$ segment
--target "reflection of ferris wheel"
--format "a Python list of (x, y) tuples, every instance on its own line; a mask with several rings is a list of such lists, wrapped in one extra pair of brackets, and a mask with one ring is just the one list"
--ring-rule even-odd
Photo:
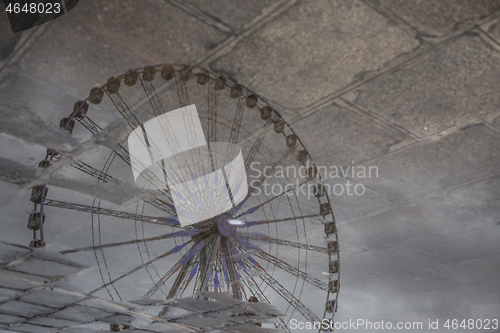
[[(46, 199), (45, 205), (91, 212), (93, 236), (91, 247), (69, 250), (65, 252), (94, 251), (102, 282), (93, 292), (106, 291), (111, 299), (121, 298), (119, 285), (135, 282), (138, 271), (147, 274), (150, 282), (141, 297), (167, 299), (183, 296), (200, 297), (198, 292), (208, 291), (225, 292), (238, 299), (270, 303), (286, 314), (275, 325), (289, 331), (289, 320), (321, 322), (323, 318), (333, 317), (337, 307), (339, 284), (338, 244), (335, 223), (329, 200), (312, 159), (298, 137), (275, 110), (253, 92), (205, 70), (197, 70), (185, 65), (168, 64), (140, 68), (112, 78), (102, 87), (92, 89), (88, 98), (76, 103), (73, 114), (61, 121), (61, 126), (72, 132), (77, 121), (93, 134), (103, 137), (101, 160), (75, 160), (73, 167), (96, 178), (97, 187), (112, 184), (120, 184), (120, 188), (136, 189), (137, 193), (124, 210), (107, 209), (105, 202), (95, 198), (91, 206)], [(104, 131), (90, 118), (91, 114), (114, 106), (125, 120), (127, 129), (118, 128), (113, 135), (103, 136)], [(187, 146), (188, 155), (172, 148), (169, 158), (153, 157), (153, 146), (162, 148), (174, 144), (166, 141), (181, 132), (191, 134), (197, 131), (199, 144)], [(134, 251), (141, 260), (126, 272), (109, 262), (110, 252), (120, 248)], [(113, 234), (101, 232), (107, 223), (114, 224), (118, 221), (131, 230), (128, 240), (113, 238)], [(196, 119), (192, 129), (188, 129), (185, 115), (189, 113)], [(175, 111), (185, 120), (169, 118)], [(231, 164), (236, 173), (240, 178), (231, 177)], [(133, 134), (141, 138), (133, 143)], [(151, 159), (139, 157), (143, 153)], [(227, 147), (236, 147), (231, 153)]]

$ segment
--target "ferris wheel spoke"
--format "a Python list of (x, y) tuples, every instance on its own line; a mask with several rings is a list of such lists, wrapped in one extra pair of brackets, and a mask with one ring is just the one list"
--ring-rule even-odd
[(252, 163), (254, 159), (268, 132), (271, 127), (272, 123), (272, 119), (268, 119), (261, 129), (257, 138), (255, 142), (252, 146), (250, 152), (246, 158), (244, 163), (247, 170)]
[(185, 80), (181, 77), (180, 73), (176, 72), (174, 76), (175, 80), (176, 87), (177, 93), (179, 99), (179, 103), (180, 107), (184, 107), (190, 105), (190, 103), (188, 93), (186, 86)]
[(183, 292), (185, 291), (196, 274), (198, 270), (199, 266), (199, 262), (197, 262), (192, 268), (183, 290)]
[(222, 239), (221, 243), (223, 252), (221, 255), (223, 269), (227, 270), (226, 284), (229, 278), (230, 287), (232, 291), (233, 298), (241, 299), (241, 296), (239, 288), (237, 284), (238, 278), (233, 258), (230, 252), (228, 243), (226, 239)]
[(309, 250), (317, 252), (328, 253), (328, 248), (296, 242), (274, 238), (268, 236), (264, 234), (256, 232), (252, 232), (247, 235), (240, 235), (240, 237), (243, 237), (256, 240), (272, 243), (279, 245)]
[(228, 142), (231, 143), (236, 144), (238, 140), (239, 133), (241, 128), (241, 124), (245, 107), (246, 101), (246, 97), (244, 96), (239, 97), (239, 98), (235, 115), (231, 129), (229, 140)]
[(107, 182), (110, 180), (116, 183), (121, 183), (120, 181), (114, 178), (110, 175), (104, 172), (99, 170), (88, 164), (84, 162), (79, 160), (75, 160), (74, 162), (70, 164), (70, 166), (91, 176), (98, 179), (98, 180), (103, 182)]
[(257, 245), (250, 243), (247, 239), (240, 237), (235, 236), (234, 239), (240, 246), (240, 247), (253, 250), (259, 251), (261, 250)]
[(188, 263), (182, 266), (167, 296), (167, 299), (171, 299), (176, 297), (177, 295), (178, 297), (179, 290), (189, 277), (187, 274), (192, 268), (191, 265), (194, 260), (193, 261), (193, 258), (189, 259)]
[(125, 143), (127, 139), (126, 137), (125, 139), (118, 143), (116, 147), (112, 148), (113, 153), (126, 163), (127, 165), (131, 167), (131, 164), (130, 155), (128, 151), (124, 146)]
[[(170, 214), (175, 216), (177, 214), (176, 213), (175, 209), (172, 209), (172, 207), (175, 208), (175, 206), (164, 201), (159, 199), (155, 199), (153, 200), (145, 200), (145, 202), (152, 206)], [(176, 225), (179, 223), (175, 223)]]
[(88, 131), (94, 135), (95, 135), (101, 132), (102, 130), (102, 128), (98, 125), (90, 118), (87, 116), (86, 116), (82, 118), (77, 118), (75, 117), (79, 123), (83, 125)]
[(44, 201), (44, 205), (58, 208), (67, 209), (91, 213), (96, 214), (109, 216), (136, 221), (136, 220), (140, 220), (143, 222), (162, 225), (175, 225), (179, 223), (178, 219), (167, 217), (157, 217), (140, 215), (121, 211), (102, 208), (93, 206), (71, 203), (55, 200), (51, 200)]
[[(250, 277), (246, 279), (242, 279), (243, 283), (252, 294), (253, 296), (257, 297), (258, 301), (260, 302), (264, 302), (268, 304), (272, 304), (270, 302), (253, 277)], [(277, 319), (277, 323), (275, 323), (275, 327), (278, 328), (283, 329), (283, 330), (288, 333), (292, 333), (288, 327), (285, 323), (282, 317), (278, 317)]]
[[(182, 263), (191, 252), (199, 243), (199, 242), (193, 245), (188, 252), (185, 253), (170, 269), (170, 270), (165, 273), (148, 291), (142, 298), (143, 299), (149, 299), (160, 287), (162, 285), (182, 267)], [(190, 241), (185, 244), (189, 243), (194, 241), (193, 240), (190, 240)], [(186, 260), (189, 261), (190, 259)]]
[(208, 144), (210, 149), (210, 143), (217, 142), (217, 130), (216, 126), (217, 122), (217, 91), (215, 87), (215, 81), (211, 81), (208, 85), (208, 94), (207, 98), (208, 106)]
[(153, 111), (154, 115), (158, 116), (164, 113), (163, 107), (154, 87), (152, 83), (152, 81), (148, 81), (144, 80), (142, 76), (138, 76), (141, 82), (142, 87), (149, 101)]
[(122, 279), (151, 264), (155, 262), (172, 254), (177, 253), (188, 244), (193, 241), (191, 240), (175, 247), (169, 251), (145, 263), (141, 265), (136, 267), (128, 272), (123, 274), (107, 283), (95, 289), (89, 293), (90, 295), (110, 285), (112, 285)]
[(264, 269), (250, 256), (246, 259), (253, 263), (258, 272), (260, 272), (259, 276), (263, 281), (267, 285), (272, 289), (281, 297), (288, 302), (295, 308), (308, 320), (312, 322), (321, 322), (321, 320), (306, 306), (275, 279)]
[(278, 258), (269, 254), (266, 252), (261, 250), (259, 253), (255, 254), (258, 257), (282, 269), (287, 272), (300, 278), (308, 282), (318, 288), (323, 290), (328, 291), (328, 284), (318, 279), (312, 277), (306, 273), (297, 268)]
[(198, 287), (200, 291), (206, 290), (207, 288), (208, 281), (212, 273), (216, 258), (219, 251), (219, 248), (221, 240), (221, 235), (219, 235), (215, 240), (212, 245), (212, 249), (210, 250), (210, 254), (208, 258), (207, 257), (208, 262), (204, 267), (204, 271), (201, 271), (200, 278), (200, 283), (199, 287)]
[(170, 291), (168, 297), (175, 297), (183, 281), (186, 277), (187, 272), (189, 269), (191, 262), (194, 260), (195, 256), (199, 254), (211, 238), (209, 235), (208, 237), (200, 241), (190, 249), (188, 253), (175, 265), (177, 268), (161, 283), (163, 283), (172, 275), (179, 269), (181, 269), (180, 273), (178, 274), (173, 286)]
[(321, 214), (314, 214), (299, 216), (290, 217), (286, 218), (271, 220), (264, 220), (250, 221), (246, 221), (241, 225), (235, 226), (238, 228), (245, 228), (250, 227), (256, 225), (270, 224), (274, 223), (297, 220), (309, 218), (319, 217), (323, 217), (324, 215), (320, 213)]
[(209, 235), (209, 236), (202, 240), (197, 243), (188, 253), (184, 259), (183, 258), (180, 264), (183, 266), (190, 260), (195, 256), (198, 255), (205, 246), (210, 240), (212, 236), (213, 235)]
[(107, 95), (110, 99), (115, 107), (126, 121), (127, 121), (132, 128), (133, 129), (141, 125), (141, 124), (135, 115), (131, 110), (119, 92), (113, 93), (109, 93), (105, 88), (105, 91)]
[(84, 252), (93, 250), (97, 249), (101, 249), (114, 247), (132, 244), (143, 243), (170, 238), (186, 236), (192, 236), (208, 230), (210, 229), (206, 228), (204, 229), (190, 229), (162, 235), (154, 237), (133, 240), (114, 243), (104, 244), (96, 246), (92, 246), (79, 248), (68, 250), (61, 251), (58, 253), (65, 254), (79, 252)]

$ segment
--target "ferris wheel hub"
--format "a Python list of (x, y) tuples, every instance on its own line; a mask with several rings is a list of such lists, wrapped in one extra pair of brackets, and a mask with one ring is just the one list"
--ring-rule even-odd
[(235, 225), (230, 222), (233, 218), (230, 214), (226, 213), (219, 215), (219, 217), (217, 223), (217, 228), (220, 234), (221, 234), (226, 237), (233, 237), (237, 229)]

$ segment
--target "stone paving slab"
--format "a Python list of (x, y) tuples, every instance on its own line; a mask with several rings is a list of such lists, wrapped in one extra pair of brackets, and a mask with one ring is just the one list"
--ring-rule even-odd
[(481, 283), (494, 283), (498, 285), (498, 268), (500, 264), (500, 257), (496, 255), (485, 258), (466, 260), (456, 263), (450, 263), (445, 265), (441, 265), (437, 270), (437, 275), (455, 282), (461, 285), (471, 285)]
[(500, 126), (500, 115), (498, 118), (497, 116), (494, 120), (494, 124), (498, 126)]
[(0, 302), (4, 302), (11, 299), (15, 298), (21, 295), (21, 293), (17, 291), (11, 289), (1, 288), (0, 286)]
[(414, 50), (420, 43), (382, 16), (360, 1), (301, 1), (235, 47), (233, 51), (210, 64), (211, 68), (225, 73), (276, 103), (287, 109), (300, 109), (356, 81), (364, 72), (379, 70), (389, 61), (404, 53)]
[[(342, 289), (346, 288), (356, 288), (356, 285), (359, 284), (365, 285), (366, 281), (378, 278), (376, 274), (367, 271), (347, 261), (343, 261), (341, 264), (341, 273)], [(341, 250), (342, 256), (346, 253), (342, 250)], [(347, 283), (343, 283), (345, 276), (345, 281), (350, 281)], [(346, 244), (346, 242), (343, 243)]]
[(439, 191), (451, 186), (455, 186), (475, 180), (485, 179), (498, 174), (498, 166), (500, 162), (500, 151), (497, 146), (500, 139), (500, 133), (483, 125), (472, 125), (455, 132), (437, 141), (431, 141), (412, 146), (406, 149), (384, 157), (369, 163), (378, 166), (379, 172), (379, 179), (366, 179), (365, 184), (379, 193), (384, 193), (395, 199), (404, 199), (435, 191)]
[(227, 323), (227, 319), (216, 318), (209, 316), (194, 316), (196, 317), (191, 317), (177, 320), (178, 323), (183, 324), (191, 325), (192, 326), (201, 328), (206, 327), (217, 327), (222, 325), (226, 322)]
[(431, 273), (427, 272), (416, 272), (418, 273), (406, 274), (401, 274), (390, 276), (385, 276), (367, 281), (365, 285), (367, 292), (388, 293), (396, 293), (407, 296), (432, 291), (437, 291), (457, 287), (458, 285), (446, 279), (438, 277)]
[(482, 258), (497, 254), (500, 250), (500, 245), (497, 243), (500, 236), (500, 229), (497, 224), (489, 224), (485, 226), (480, 223), (476, 220), (476, 225), (468, 230), (444, 231), (431, 234), (421, 238), (413, 238), (406, 243), (418, 252), (433, 255), (456, 263), (461, 261)]
[(55, 308), (60, 308), (68, 305), (75, 302), (83, 299), (83, 298), (72, 294), (59, 292), (55, 290), (51, 290), (50, 288), (45, 288), (38, 290), (34, 291), (20, 298), (20, 301), (33, 304), (49, 306)]
[[(76, 122), (72, 135), (59, 127), (61, 119), (70, 115), (76, 102), (82, 100), (88, 96), (88, 92), (81, 93), (69, 87), (53, 81), (49, 78), (45, 79), (43, 84), (36, 78), (19, 70), (11, 72), (2, 82), (4, 87), (0, 91), (0, 110), (4, 116), (0, 121), (0, 131), (15, 137), (43, 146), (57, 149), (61, 152), (71, 151), (90, 138), (90, 133), (83, 126)], [(111, 107), (101, 105), (98, 112), (93, 112), (91, 107), (87, 115), (103, 129), (118, 118)]]
[[(326, 190), (329, 196), (335, 218), (337, 222), (340, 222), (368, 214), (380, 209), (390, 206), (392, 202), (391, 200), (372, 191), (364, 187), (363, 179), (356, 179), (357, 183), (349, 182), (343, 179), (338, 178), (324, 180)], [(354, 192), (354, 188), (356, 186), (356, 192)], [(356, 195), (357, 191), (360, 195)]]
[(72, 321), (58, 319), (54, 318), (42, 317), (36, 317), (34, 318), (29, 320), (28, 323), (36, 325), (44, 326), (48, 326), (58, 328), (69, 327), (79, 325), (80, 323)]
[(82, 323), (94, 322), (110, 316), (113, 314), (106, 312), (101, 310), (85, 306), (76, 305), (61, 310), (50, 315), (47, 317), (66, 320), (75, 321)]
[(267, 7), (273, 4), (273, 1), (269, 0), (225, 0), (216, 2), (204, 0), (187, 0), (186, 2), (200, 10), (216, 20), (221, 22), (234, 30), (241, 29), (246, 24), (258, 16), (262, 14)]
[(179, 332), (183, 332), (186, 330), (183, 330), (180, 326), (174, 325), (170, 323), (164, 322), (155, 322), (143, 328), (145, 329), (145, 330), (153, 332), (169, 332), (174, 333)]
[(14, 324), (22, 322), (26, 319), (25, 318), (14, 316), (2, 314), (0, 314), (0, 323), (5, 324)]
[(0, 265), (9, 263), (10, 262), (30, 252), (31, 252), (31, 250), (27, 248), (8, 243), (0, 242)]
[[(13, 272), (7, 271), (0, 271), (0, 273), (4, 273), (9, 275), (0, 274), (0, 286), (3, 287), (11, 289), (26, 290), (30, 289), (37, 286), (28, 282), (17, 279), (15, 278), (10, 275), (17, 276), (17, 274)], [(21, 278), (26, 278), (26, 276), (22, 275)]]
[(406, 137), (403, 133), (376, 123), (371, 119), (347, 108), (335, 104), (331, 104), (291, 124), (292, 128), (296, 131), (318, 167), (323, 166), (327, 168), (330, 174), (331, 166), (351, 166), (353, 161), (355, 163), (384, 155), (389, 151), (392, 146), (400, 144)]
[(417, 244), (420, 239), (428, 237), (434, 233), (442, 232), (444, 233), (450, 230), (463, 231), (476, 225), (474, 221), (476, 214), (467, 209), (459, 207), (440, 198), (431, 198), (415, 203), (394, 207), (388, 210), (375, 214), (358, 218), (344, 225), (339, 226), (339, 232), (341, 239), (362, 249), (369, 250), (391, 246), (410, 240), (414, 240)]
[(437, 0), (413, 1), (397, 0), (378, 0), (380, 4), (389, 9), (395, 14), (400, 17), (418, 30), (423, 36), (430, 37), (440, 37), (465, 28), (472, 25), (476, 21), (499, 10), (500, 4), (494, 0), (478, 0), (474, 1), (462, 0), (454, 1), (450, 2)]
[(4, 63), (9, 57), (14, 50), (18, 42), (21, 38), (21, 34), (14, 34), (11, 29), (9, 21), (7, 15), (2, 15), (0, 18), (0, 67), (4, 66)]
[[(421, 293), (419, 296), (424, 299), (431, 300), (436, 309), (435, 316), (442, 312), (446, 312), (439, 318), (475, 318), (482, 319), (497, 318), (500, 308), (497, 303), (496, 305), (499, 296), (498, 287), (486, 284), (475, 284), (477, 285), (461, 286), (445, 290), (441, 290)], [(495, 301), (491, 302), (492, 297)], [(413, 295), (412, 299), (416, 299)]]
[(461, 207), (469, 209), (473, 211), (477, 214), (477, 220), (479, 225), (496, 224), (500, 221), (498, 217), (498, 204), (500, 201), (500, 177), (495, 177), (497, 178), (490, 179), (451, 191), (448, 196), (456, 201)]
[(486, 24), (481, 27), (482, 28), (488, 32), (495, 38), (499, 41), (500, 41), (500, 19), (494, 20), (496, 21), (486, 23)]
[(224, 40), (226, 35), (203, 23), (181, 10), (165, 1), (143, 1), (139, 4), (133, 0), (112, 0), (103, 4), (91, 2), (81, 2), (74, 10), (50, 23), (49, 30), (32, 47), (30, 52), (23, 57), (20, 64), (27, 72), (42, 77), (58, 77), (62, 85), (67, 85), (86, 95), (96, 82), (105, 83), (109, 77), (120, 74), (130, 69), (145, 65), (168, 62), (190, 62), (201, 56)]
[(58, 263), (64, 265), (70, 266), (78, 268), (83, 268), (82, 264), (73, 260), (69, 259), (68, 257), (63, 254), (61, 254), (50, 249), (45, 248), (45, 249), (37, 251), (33, 253), (33, 257)]
[(16, 316), (29, 317), (48, 313), (52, 311), (52, 309), (43, 306), (35, 305), (18, 301), (9, 301), (0, 305), (0, 313), (2, 313)]
[(50, 261), (33, 258), (32, 258), (19, 264), (12, 266), (11, 269), (17, 271), (34, 274), (40, 275), (48, 277), (61, 277), (72, 274), (78, 272), (80, 268), (72, 266), (62, 264)]
[(500, 51), (493, 48), (487, 44), (479, 37), (467, 36), (431, 53), (417, 62), (369, 83), (357, 90), (357, 96), (355, 103), (389, 121), (398, 125), (419, 138), (424, 138), (441, 132), (449, 128), (493, 112), (497, 112), (500, 104), (500, 96), (494, 88), (500, 84)]
[[(398, 244), (393, 246), (377, 250), (365, 251), (361, 253), (343, 255), (342, 259), (349, 262), (363, 270), (370, 272), (380, 277), (403, 274), (419, 274), (424, 272), (429, 273), (434, 272), (436, 266), (446, 264), (446, 260), (429, 255), (418, 253), (404, 244)], [(446, 279), (448, 276), (441, 276)]]
[(52, 329), (47, 327), (35, 325), (25, 324), (20, 324), (22, 325), (18, 325), (9, 327), (9, 331), (10, 330), (18, 332), (35, 333), (46, 333), (50, 331), (52, 331)]

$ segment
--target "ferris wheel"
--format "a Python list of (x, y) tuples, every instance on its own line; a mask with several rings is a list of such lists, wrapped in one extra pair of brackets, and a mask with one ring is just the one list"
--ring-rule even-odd
[[(136, 283), (135, 273), (143, 272), (149, 277), (142, 299), (172, 299), (183, 296), (202, 297), (203, 292), (225, 293), (244, 301), (269, 303), (277, 307), (285, 316), (276, 319), (275, 326), (289, 332), (291, 319), (319, 323), (325, 318), (332, 318), (337, 310), (339, 287), (338, 237), (330, 201), (312, 158), (298, 136), (279, 114), (260, 96), (243, 86), (206, 70), (179, 64), (161, 64), (131, 70), (110, 79), (103, 86), (93, 88), (86, 99), (76, 102), (72, 113), (61, 120), (60, 126), (72, 133), (77, 122), (96, 137), (101, 152), (91, 158), (84, 154), (72, 159), (70, 167), (95, 178), (96, 187), (120, 184), (120, 188), (131, 189), (123, 210), (107, 208), (106, 201), (96, 197), (90, 205), (48, 196), (48, 188), (44, 185), (33, 189), (32, 195), (42, 207), (48, 206), (87, 212), (92, 226), (92, 243), (85, 247), (69, 249), (62, 253), (94, 252), (101, 282), (91, 293), (106, 292), (110, 299), (123, 299), (118, 285)], [(112, 129), (102, 127), (90, 117), (111, 108), (118, 111), (125, 125)], [(124, 272), (123, 265), (110, 262), (109, 252), (126, 247), (141, 259)], [(108, 225), (116, 225), (118, 220), (129, 239), (115, 238), (112, 232), (102, 232)], [(43, 228), (43, 211), (31, 217), (33, 228)], [(40, 167), (48, 167), (57, 152), (51, 150)]]

